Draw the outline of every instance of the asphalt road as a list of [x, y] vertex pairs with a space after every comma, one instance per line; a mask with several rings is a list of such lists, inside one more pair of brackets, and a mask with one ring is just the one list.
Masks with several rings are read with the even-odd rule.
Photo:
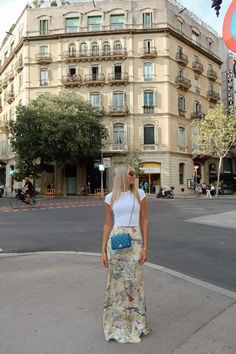
[[[156, 200], [149, 202], [150, 246], [149, 262], [154, 263], [231, 290], [236, 291], [236, 279], [235, 275], [236, 263], [236, 199], [230, 199], [214, 200], [190, 199]], [[47, 201], [44, 208], [15, 211], [8, 209], [8, 200], [4, 197], [0, 202], [0, 246], [1, 252], [69, 251], [100, 252], [101, 244], [101, 238], [104, 216], [103, 207], [98, 201], [93, 205], [89, 202], [80, 202], [73, 200], [52, 201]]]

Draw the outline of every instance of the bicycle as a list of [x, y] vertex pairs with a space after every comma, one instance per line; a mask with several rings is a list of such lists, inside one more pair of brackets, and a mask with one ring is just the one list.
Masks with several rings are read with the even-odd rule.
[[28, 199], [25, 193], [20, 189], [18, 189], [16, 194], [15, 196], [10, 198], [10, 205], [13, 209], [17, 209], [28, 206], [29, 207], [34, 207], [39, 205], [40, 203], [40, 201], [37, 190], [36, 192], [35, 190], [31, 198]]

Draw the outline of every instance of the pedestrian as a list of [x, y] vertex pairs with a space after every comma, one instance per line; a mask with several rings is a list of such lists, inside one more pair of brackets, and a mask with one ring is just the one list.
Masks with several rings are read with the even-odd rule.
[[[146, 317], [146, 310], [144, 293], [143, 270], [143, 263], [146, 262], [148, 255], [148, 230], [147, 207], [147, 199], [145, 193], [142, 189], [138, 189], [135, 184], [135, 174], [134, 170], [131, 166], [123, 165], [118, 165], [115, 170], [114, 182], [112, 192], [105, 197], [105, 221], [103, 233], [102, 252], [102, 263], [104, 267], [108, 267], [108, 273], [105, 300], [103, 320], [103, 327], [106, 341], [113, 339], [120, 343], [139, 343], [141, 340], [141, 336], [149, 333]], [[111, 238], [121, 234], [130, 235], [131, 239], [131, 247], [119, 249], [114, 249]]]
[[147, 194], [149, 190], [149, 185], [147, 181], [145, 181], [144, 184], [144, 190]]
[[210, 191], [210, 187], [208, 186], [207, 185], [206, 192], [206, 198], [212, 198]]
[[210, 193], [213, 198], [215, 194], [215, 188], [213, 183], [211, 183], [210, 188]]
[[203, 182], [201, 186], [202, 190], [202, 193], [205, 197], [206, 195], [206, 187], [207, 189], [205, 182]]

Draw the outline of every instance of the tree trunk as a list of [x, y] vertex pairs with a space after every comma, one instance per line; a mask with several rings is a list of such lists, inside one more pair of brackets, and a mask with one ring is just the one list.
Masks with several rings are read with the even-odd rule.
[[217, 174], [217, 178], [216, 193], [216, 197], [218, 197], [219, 185], [220, 180], [220, 176], [222, 161], [223, 158], [221, 157], [220, 156], [218, 170]]

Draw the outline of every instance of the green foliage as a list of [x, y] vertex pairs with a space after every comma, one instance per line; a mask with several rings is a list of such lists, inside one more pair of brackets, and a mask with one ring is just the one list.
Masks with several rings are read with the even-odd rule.
[[204, 119], [194, 121], [192, 125], [196, 129], [197, 133], [195, 138], [195, 142], [197, 146], [194, 152], [198, 153], [214, 155], [218, 157], [225, 157], [228, 153], [231, 148], [236, 144], [236, 112], [231, 112], [228, 116], [223, 104], [218, 104], [215, 109], [209, 109], [208, 113]]
[[58, 166], [62, 166], [66, 164], [76, 164], [80, 161], [97, 155], [101, 148], [101, 142], [102, 138], [106, 137], [106, 129], [101, 123], [102, 114], [88, 103], [81, 99], [77, 94], [69, 92], [62, 92], [57, 95], [47, 94], [40, 95], [37, 99], [30, 102], [28, 106], [17, 106], [17, 120], [10, 123], [11, 143], [17, 159], [17, 168], [19, 175], [29, 176], [38, 174], [44, 171], [45, 164], [56, 161]]

